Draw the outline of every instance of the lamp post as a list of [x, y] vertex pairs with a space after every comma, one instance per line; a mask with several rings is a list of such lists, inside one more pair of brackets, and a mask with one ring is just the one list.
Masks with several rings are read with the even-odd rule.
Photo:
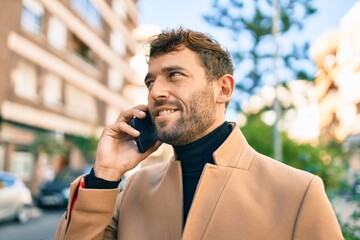
[[274, 43], [274, 56], [273, 61], [274, 67], [273, 71], [275, 83], [275, 96], [273, 106], [276, 116], [273, 128], [273, 138], [274, 158], [279, 161], [283, 161], [282, 146], [282, 141], [279, 126], [281, 114], [281, 106], [278, 97], [278, 88], [280, 81], [278, 74], [279, 67], [278, 63], [279, 59], [279, 47], [278, 38], [280, 31], [280, 9], [279, 0], [273, 0], [272, 4], [273, 8], [272, 28], [272, 32]]

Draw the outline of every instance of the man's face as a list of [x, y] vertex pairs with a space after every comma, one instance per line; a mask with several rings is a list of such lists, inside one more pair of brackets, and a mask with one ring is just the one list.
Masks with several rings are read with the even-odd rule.
[[145, 79], [145, 83], [149, 89], [148, 100], [148, 107], [156, 126], [159, 139], [164, 142], [173, 145], [183, 145], [194, 141], [205, 135], [214, 129], [214, 123], [216, 119], [216, 105], [214, 95], [213, 82], [208, 82], [205, 72], [197, 55], [191, 50], [185, 48], [182, 50], [173, 52], [150, 59], [148, 73]]

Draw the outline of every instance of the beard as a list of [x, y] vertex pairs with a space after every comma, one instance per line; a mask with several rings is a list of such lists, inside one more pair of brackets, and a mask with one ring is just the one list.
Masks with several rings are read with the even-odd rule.
[[175, 122], [170, 125], [165, 121], [156, 123], [158, 139], [165, 143], [175, 146], [181, 146], [192, 142], [202, 137], [209, 128], [216, 120], [216, 112], [214, 100], [214, 92], [211, 84], [209, 83], [204, 90], [202, 89], [191, 94], [186, 101], [187, 101], [189, 107], [188, 111], [184, 112], [184, 106], [178, 101], [160, 101], [154, 104], [158, 106], [165, 105], [171, 105], [175, 106], [179, 109], [180, 117]]

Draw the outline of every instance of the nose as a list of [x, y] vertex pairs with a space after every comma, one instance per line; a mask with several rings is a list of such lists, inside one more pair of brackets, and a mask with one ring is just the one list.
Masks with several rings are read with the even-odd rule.
[[153, 84], [149, 90], [149, 97], [156, 101], [156, 100], [168, 98], [169, 94], [166, 82], [165, 80], [159, 77], [153, 82]]

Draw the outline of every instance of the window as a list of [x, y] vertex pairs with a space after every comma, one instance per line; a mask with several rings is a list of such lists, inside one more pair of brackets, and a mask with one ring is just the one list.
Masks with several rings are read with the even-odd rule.
[[110, 37], [110, 45], [114, 52], [120, 55], [124, 55], [126, 52], [126, 48], [124, 40], [122, 35], [119, 34], [115, 32], [111, 32]]
[[43, 101], [45, 105], [53, 107], [61, 106], [62, 100], [62, 83], [60, 78], [52, 74], [49, 73], [44, 76], [43, 89], [42, 95], [43, 97]]
[[71, 52], [80, 57], [87, 62], [92, 64], [95, 65], [95, 53], [80, 39], [75, 35], [73, 34], [71, 34], [69, 44], [69, 48]]
[[99, 13], [92, 3], [91, 4], [91, 0], [71, 0], [71, 5], [76, 12], [93, 28], [97, 30], [101, 29], [102, 25], [101, 17]]
[[70, 85], [66, 85], [65, 93], [66, 113], [71, 116], [77, 117], [77, 118], [86, 120], [90, 122], [95, 122], [98, 118], [97, 108], [96, 101], [94, 97]]
[[55, 48], [60, 50], [65, 49], [66, 45], [67, 37], [67, 31], [65, 26], [60, 20], [55, 17], [51, 17], [49, 20], [48, 33], [48, 40], [49, 44]]
[[360, 102], [356, 103], [356, 113], [359, 114], [360, 114]]
[[119, 92], [121, 89], [123, 85], [124, 80], [122, 75], [120, 71], [118, 69], [110, 68], [109, 67], [108, 74], [108, 85], [111, 90]]
[[34, 66], [22, 61], [20, 61], [17, 65], [17, 66], [12, 75], [12, 80], [14, 84], [14, 90], [16, 95], [32, 100], [36, 100], [38, 96], [37, 89], [38, 82], [38, 78], [36, 70]]
[[11, 172], [13, 172], [17, 175], [21, 177], [23, 180], [28, 181], [31, 179], [32, 175], [33, 163], [34, 163], [33, 154], [29, 152], [22, 152], [16, 151], [11, 154]]
[[21, 17], [21, 26], [25, 29], [33, 33], [40, 33], [41, 31], [44, 12], [44, 8], [43, 7], [37, 0], [23, 0], [22, 3], [23, 3]]

